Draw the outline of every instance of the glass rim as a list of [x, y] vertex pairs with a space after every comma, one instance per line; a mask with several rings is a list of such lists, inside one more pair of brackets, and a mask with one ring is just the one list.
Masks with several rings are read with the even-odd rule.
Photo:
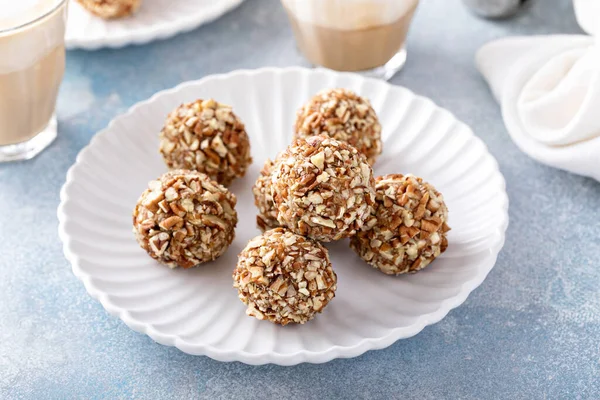
[[12, 27], [4, 29], [0, 29], [0, 35], [11, 32], [20, 30], [38, 22], [42, 20], [56, 11], [61, 7], [66, 4], [68, 0], [57, 0], [57, 4], [49, 10], [41, 15], [25, 23]]

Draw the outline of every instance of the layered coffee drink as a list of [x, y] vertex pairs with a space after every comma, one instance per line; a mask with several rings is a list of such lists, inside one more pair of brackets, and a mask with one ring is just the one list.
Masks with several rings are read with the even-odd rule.
[[412, 18], [418, 4], [418, 0], [281, 0], [288, 14], [299, 48], [311, 63], [328, 68], [341, 71], [364, 71], [384, 66], [397, 55], [402, 52]]
[[66, 11], [66, 0], [0, 0], [0, 90], [0, 161], [31, 158], [48, 145], [56, 137], [56, 122], [53, 117], [58, 91], [65, 67], [65, 55], [64, 42]]

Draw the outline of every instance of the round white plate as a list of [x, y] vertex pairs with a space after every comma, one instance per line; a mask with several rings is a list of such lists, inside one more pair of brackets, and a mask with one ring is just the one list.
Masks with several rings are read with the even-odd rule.
[[[145, 333], [161, 344], [175, 346], [186, 353], [204, 355], [223, 361], [235, 360], [251, 364], [273, 363], [287, 365], [305, 362], [321, 363], [339, 357], [353, 357], [371, 349], [384, 348], [397, 340], [415, 335], [428, 325], [439, 321], [453, 308], [461, 304], [489, 273], [503, 244], [508, 221], [505, 183], [495, 160], [471, 130], [447, 111], [403, 88], [353, 74], [295, 68], [231, 72], [183, 84], [171, 90], [161, 92], [115, 119], [80, 153], [74, 166], [69, 170], [58, 210], [59, 230], [66, 256], [91, 295], [100, 301], [109, 313], [118, 316], [132, 329]], [[435, 185], [444, 195], [449, 208], [449, 249], [429, 267], [414, 275], [395, 277], [385, 275], [367, 265], [349, 250], [347, 240], [329, 245], [333, 267], [338, 275], [338, 292], [329, 306], [312, 321], [304, 325], [280, 327], [245, 315], [245, 306], [238, 300], [231, 276], [239, 252], [257, 233], [251, 187], [265, 159], [274, 156], [290, 142], [296, 109], [321, 88], [346, 87], [370, 98], [383, 126], [384, 152], [375, 165], [375, 174], [413, 172]], [[133, 237], [131, 212], [137, 199], [148, 183], [166, 170], [158, 151], [158, 134], [168, 113], [181, 103], [209, 97], [230, 104], [246, 125], [251, 142], [254, 161], [245, 178], [235, 182], [230, 189], [238, 196], [239, 221], [234, 242], [224, 256], [212, 263], [189, 270], [167, 268], [158, 264], [141, 250]]]
[[65, 41], [68, 49], [80, 48], [92, 50], [104, 47], [117, 48], [132, 44], [143, 44], [154, 40], [167, 38], [196, 28], [219, 17], [231, 9], [239, 5], [243, 0], [142, 0], [142, 4], [137, 13], [130, 17], [112, 20], [107, 20], [97, 17], [90, 13], [75, 1], [71, 0], [69, 6], [67, 28]]

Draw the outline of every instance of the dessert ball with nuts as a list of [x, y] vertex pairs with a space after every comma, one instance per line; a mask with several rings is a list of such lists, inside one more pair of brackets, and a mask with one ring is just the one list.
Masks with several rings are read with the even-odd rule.
[[322, 134], [326, 134], [333, 138], [350, 144], [367, 157], [368, 162], [372, 165], [382, 150], [381, 133], [381, 126], [377, 116], [368, 100], [347, 89], [328, 89], [320, 92], [298, 110], [295, 125], [295, 137], [305, 137]]
[[277, 159], [274, 161], [267, 159], [252, 189], [256, 205], [259, 211], [257, 218], [257, 226], [263, 231], [280, 226], [279, 222], [277, 220], [277, 209], [273, 201], [272, 192], [272, 179], [271, 174], [275, 164], [277, 163]]
[[174, 170], [164, 174], [158, 179], [150, 182], [147, 189], [138, 200], [133, 213], [133, 230], [139, 244], [154, 259], [172, 268], [178, 266], [189, 268], [215, 259], [222, 255], [234, 239], [234, 230], [237, 223], [237, 214], [235, 210], [236, 197], [225, 188], [202, 173], [186, 170]]
[[349, 144], [331, 138], [325, 135], [320, 135], [297, 140], [282, 154], [272, 174], [272, 188], [274, 201], [278, 210], [277, 216], [279, 223], [296, 233], [310, 237], [316, 240], [327, 242], [351, 236], [361, 229], [365, 221], [372, 214], [375, 197], [372, 170], [365, 157]]
[[126, 17], [137, 11], [141, 3], [141, 0], [77, 0], [83, 7], [93, 14], [102, 18], [107, 19]]
[[337, 278], [331, 266], [327, 250], [320, 243], [280, 228], [276, 228], [252, 239], [240, 254], [237, 265], [233, 273], [234, 287], [238, 289], [239, 298], [247, 307], [246, 313], [261, 320], [265, 319], [278, 324], [285, 325], [289, 323], [306, 323], [324, 308], [335, 295]]
[[209, 99], [181, 105], [169, 115], [160, 134], [160, 151], [168, 167], [172, 169], [180, 168], [199, 171], [204, 173], [221, 184], [227, 186], [236, 178], [244, 176], [247, 168], [251, 163], [249, 139], [243, 123], [232, 111], [231, 107]]
[[359, 233], [351, 239], [350, 247], [369, 264], [387, 274], [399, 274], [415, 272], [427, 266], [438, 256], [445, 251], [448, 245], [446, 234], [450, 229], [447, 224], [448, 211], [441, 194], [431, 185], [412, 175], [391, 174], [376, 178], [376, 204], [374, 217], [367, 224], [370, 229]]

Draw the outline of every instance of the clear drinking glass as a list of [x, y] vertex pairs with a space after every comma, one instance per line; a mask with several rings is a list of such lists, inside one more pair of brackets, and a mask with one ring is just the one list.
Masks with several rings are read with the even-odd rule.
[[406, 50], [404, 46], [409, 27], [418, 4], [418, 0], [281, 0], [289, 17], [299, 49], [312, 64], [340, 71], [352, 71], [384, 79], [389, 79], [404, 66], [406, 59]]
[[48, 146], [56, 138], [57, 126], [54, 112], [59, 88], [65, 70], [65, 56], [64, 39], [66, 19], [67, 0], [0, 0], [0, 162], [27, 159], [32, 158]]

